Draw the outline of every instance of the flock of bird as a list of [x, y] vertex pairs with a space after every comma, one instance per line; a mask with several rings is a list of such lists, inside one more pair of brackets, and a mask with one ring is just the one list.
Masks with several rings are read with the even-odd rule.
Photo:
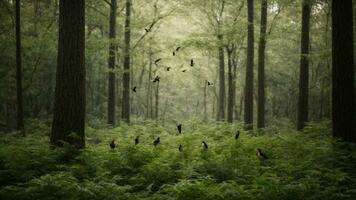
[[[261, 159], [268, 159], [268, 156], [259, 148], [257, 148], [257, 156]], [[206, 141], [203, 141], [201, 142], [203, 150], [207, 151], [209, 147]], [[113, 139], [110, 144], [110, 147], [113, 151], [117, 146], [115, 139]], [[157, 137], [153, 142], [153, 144], [155, 147], [161, 143], [160, 138], [161, 137]], [[134, 144], [137, 145], [141, 142], [140, 141], [139, 136], [136, 136], [134, 140]], [[178, 132], [181, 133], [182, 131], [182, 124], [178, 124], [177, 127]], [[235, 134], [235, 140], [237, 140], [238, 139], [240, 135], [240, 131], [237, 131]], [[181, 144], [179, 144], [178, 151], [181, 152], [183, 151], [183, 145]]]
[[[181, 47], [180, 46], [175, 49], [174, 50], [172, 53], [173, 56], [176, 56], [178, 52], [183, 48]], [[152, 81], [153, 83], [161, 81], [160, 80], [160, 76], [156, 75]], [[154, 59], [154, 64], [157, 66], [162, 59], [163, 58], [159, 58], [155, 60]], [[195, 64], [194, 59], [191, 59], [190, 62], [190, 67], [194, 67]], [[132, 89], [132, 90], [135, 94], [137, 92], [137, 88], [135, 85]], [[212, 82], [206, 81], [206, 83], [208, 86], [212, 86], [213, 84]], [[172, 67], [168, 66], [166, 67], [166, 71], [170, 71]], [[183, 68], [182, 72], [186, 72], [188, 70], [184, 69]], [[150, 30], [146, 29], [145, 28], [146, 32], [150, 32], [148, 31]]]

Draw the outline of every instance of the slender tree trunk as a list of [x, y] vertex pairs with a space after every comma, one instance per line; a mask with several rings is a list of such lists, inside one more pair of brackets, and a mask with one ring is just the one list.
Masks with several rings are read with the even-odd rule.
[[218, 36], [218, 40], [220, 44], [218, 48], [219, 56], [219, 92], [218, 111], [218, 120], [222, 120], [222, 122], [225, 118], [225, 101], [226, 97], [225, 90], [225, 72], [224, 65], [225, 67], [224, 56], [224, 50], [222, 45], [223, 41], [223, 35], [219, 34]]
[[149, 55], [149, 62], [148, 79], [148, 84], [147, 97], [146, 101], [147, 107], [146, 117], [148, 118], [152, 118], [152, 114], [151, 110], [152, 106], [151, 101], [152, 103], [152, 97], [151, 93], [152, 85], [152, 60], [152, 52], [150, 48]]
[[244, 114], [245, 130], [249, 130], [253, 129], [253, 94], [254, 66], [254, 26], [253, 21], [254, 1], [252, 0], [247, 0], [248, 8], [248, 27], [247, 48], [247, 59], [246, 72], [245, 85], [244, 110]]
[[227, 122], [232, 123], [233, 121], [233, 108], [234, 98], [233, 83], [233, 79], [232, 64], [232, 60], [233, 46], [232, 49], [227, 48], [228, 60], [228, 98], [227, 115]]
[[332, 3], [332, 114], [333, 136], [351, 142], [356, 142], [356, 135], [355, 126], [356, 122], [355, 103], [355, 88], [354, 57], [355, 57], [353, 44], [353, 11], [352, 0], [346, 0], [338, 1], [334, 0]]
[[116, 83], [115, 78], [116, 80], [114, 69], [115, 71], [116, 49], [116, 20], [117, 0], [111, 0], [110, 11], [109, 32], [110, 45], [109, 46], [109, 57], [108, 62], [110, 73], [109, 71], [108, 88], [108, 124], [115, 125], [116, 121], [116, 88], [115, 90]]
[[24, 137], [25, 135], [24, 126], [23, 105], [22, 84], [22, 69], [21, 48], [21, 35], [20, 8], [20, 4], [21, 4], [20, 0], [16, 0], [16, 51], [16, 76], [17, 96], [17, 130], [21, 131]]
[[204, 108], [203, 107], [204, 111], [204, 119], [205, 120], [202, 120], [206, 122], [207, 120], [207, 83], [208, 85], [207, 81], [205, 81], [203, 95], [203, 100], [204, 106], [203, 104]]
[[257, 128], [264, 128], [265, 126], [265, 52], [266, 42], [267, 10], [267, 0], [262, 0], [261, 5], [261, 14], [260, 35], [259, 43], [258, 58], [258, 96], [257, 115]]
[[[53, 145], [62, 146], [64, 141], [74, 145], [78, 148], [85, 148], [85, 63], [84, 65], [85, 57], [84, 53], [85, 41], [85, 14], [84, 10], [85, 4], [85, 0], [78, 0], [74, 1], [70, 0], [60, 0], [59, 13], [59, 30], [57, 70], [54, 106], [54, 115], [50, 140]], [[71, 134], [73, 133], [77, 134], [74, 136]]]
[[297, 129], [299, 130], [303, 129], [305, 125], [308, 120], [308, 103], [309, 71], [309, 62], [308, 58], [309, 54], [309, 39], [310, 19], [310, 15], [311, 9], [310, 0], [303, 0], [302, 13], [302, 19], [301, 42], [301, 55], [300, 64], [299, 87], [298, 109], [297, 124]]
[[131, 0], [126, 0], [126, 10], [125, 27], [125, 31], [124, 38], [125, 36], [124, 62], [123, 84], [123, 92], [122, 113], [122, 117], [125, 122], [129, 123], [130, 121], [130, 39], [131, 35], [130, 28], [131, 6]]
[[155, 113], [154, 115], [155, 119], [158, 119], [159, 103], [159, 82], [160, 84], [159, 80], [156, 85], [155, 100]]

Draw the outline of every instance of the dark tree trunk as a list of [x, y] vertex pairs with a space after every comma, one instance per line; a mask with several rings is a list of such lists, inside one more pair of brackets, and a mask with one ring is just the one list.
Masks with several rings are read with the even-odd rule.
[[262, 0], [261, 5], [261, 14], [260, 35], [259, 41], [258, 60], [258, 96], [257, 115], [257, 128], [264, 128], [265, 126], [265, 59], [266, 37], [267, 15], [267, 0]]
[[253, 6], [254, 1], [252, 0], [247, 0], [248, 8], [248, 27], [247, 48], [247, 59], [246, 72], [245, 83], [244, 112], [244, 116], [245, 130], [249, 130], [253, 129], [253, 94], [254, 66], [254, 23], [253, 16], [254, 4]]
[[208, 85], [207, 81], [205, 81], [203, 95], [203, 102], [204, 106], [203, 104], [204, 108], [203, 107], [204, 111], [204, 116], [203, 121], [205, 121], [206, 123], [207, 119], [207, 83]]
[[158, 84], [156, 84], [155, 99], [155, 113], [154, 115], [155, 119], [158, 119], [159, 103], [159, 83], [161, 82], [155, 82]]
[[334, 0], [332, 3], [332, 114], [333, 136], [351, 142], [356, 142], [355, 126], [356, 122], [355, 103], [355, 85], [354, 63], [353, 30], [353, 11], [352, 0]]
[[[84, 9], [85, 5], [84, 0], [78, 0], [74, 1], [70, 0], [61, 0], [59, 8], [59, 30], [57, 70], [54, 106], [54, 114], [51, 137], [50, 140], [53, 145], [62, 146], [64, 141], [74, 145], [78, 148], [85, 148], [85, 66], [84, 62], [85, 32], [85, 14]], [[73, 133], [77, 134], [74, 136], [71, 134]]]
[[219, 92], [218, 111], [218, 120], [222, 120], [222, 122], [225, 118], [225, 101], [226, 97], [225, 90], [225, 72], [224, 65], [225, 67], [224, 56], [224, 50], [222, 45], [223, 41], [223, 35], [219, 34], [218, 37], [219, 45], [218, 49], [219, 55]]
[[149, 56], [149, 65], [148, 76], [148, 80], [147, 84], [148, 84], [147, 94], [146, 101], [147, 107], [146, 118], [147, 118], [151, 117], [150, 110], [151, 106], [150, 106], [151, 95], [152, 75], [152, 53], [150, 49]]
[[17, 130], [21, 131], [23, 135], [24, 136], [25, 136], [24, 127], [23, 104], [22, 85], [22, 70], [21, 49], [21, 36], [20, 9], [20, 4], [21, 4], [20, 0], [16, 0], [16, 51], [16, 76], [17, 96]]
[[228, 60], [228, 97], [227, 114], [227, 122], [232, 123], [233, 121], [233, 112], [234, 96], [233, 77], [232, 64], [232, 55], [234, 51], [234, 47], [230, 48], [227, 48]]
[[309, 53], [309, 40], [310, 18], [311, 6], [309, 0], [303, 0], [302, 13], [302, 19], [301, 42], [301, 52], [299, 82], [299, 93], [298, 104], [297, 125], [297, 129], [299, 130], [303, 129], [305, 125], [308, 120], [308, 103], [309, 71], [309, 63], [308, 59]]
[[117, 1], [115, 0], [111, 0], [110, 11], [109, 32], [109, 38], [110, 42], [109, 49], [109, 57], [108, 62], [109, 68], [108, 91], [108, 124], [115, 125], [116, 121], [116, 89], [115, 90], [116, 83], [115, 78], [116, 80], [114, 69], [115, 71], [116, 49], [116, 19]]
[[124, 63], [123, 84], [123, 90], [122, 113], [122, 117], [125, 122], [129, 123], [130, 121], [130, 39], [131, 35], [130, 28], [131, 6], [131, 0], [126, 0], [126, 10], [125, 27], [124, 42], [125, 40], [124, 59]]

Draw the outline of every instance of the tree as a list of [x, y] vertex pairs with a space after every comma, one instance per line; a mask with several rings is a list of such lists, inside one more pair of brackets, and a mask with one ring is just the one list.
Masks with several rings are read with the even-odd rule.
[[267, 10], [267, 0], [262, 0], [261, 3], [261, 13], [260, 34], [259, 42], [258, 57], [258, 94], [257, 113], [257, 128], [264, 128], [265, 126], [265, 54], [266, 42]]
[[308, 103], [309, 71], [309, 62], [308, 58], [309, 54], [309, 39], [310, 19], [311, 5], [310, 0], [303, 0], [302, 11], [302, 17], [301, 40], [301, 55], [300, 60], [299, 83], [299, 91], [297, 121], [297, 129], [300, 130], [304, 128], [305, 124], [308, 120]]
[[354, 64], [353, 29], [353, 11], [352, 0], [348, 0], [338, 1], [334, 0], [332, 3], [332, 114], [333, 136], [351, 142], [356, 142], [355, 125], [356, 118], [355, 107], [355, 89], [354, 82], [355, 84]]
[[233, 56], [236, 52], [236, 47], [234, 43], [232, 43], [232, 44], [226, 47], [227, 54], [228, 60], [228, 92], [227, 111], [227, 121], [231, 123], [233, 122], [233, 113], [235, 98], [235, 89], [234, 85], [235, 83], [234, 76], [235, 76], [234, 72], [236, 72], [236, 65], [234, 65]]
[[20, 0], [16, 0], [15, 13], [16, 11], [16, 73], [17, 103], [17, 130], [21, 131], [24, 137], [25, 135], [24, 128], [23, 105], [22, 84], [22, 70], [21, 49], [21, 37], [20, 8], [20, 4], [21, 4]]
[[253, 0], [247, 0], [248, 25], [247, 47], [247, 58], [246, 71], [245, 84], [244, 111], [244, 119], [245, 127], [248, 131], [249, 130], [253, 129], [253, 92], [254, 68], [253, 70], [254, 64], [254, 32], [253, 11], [254, 9]]
[[56, 83], [54, 105], [54, 114], [50, 141], [53, 145], [62, 146], [64, 141], [69, 143], [79, 148], [85, 148], [85, 66], [84, 62], [85, 32], [85, 14], [84, 10], [85, 2], [84, 0], [78, 0], [74, 1], [70, 0], [61, 0], [59, 7], [59, 32], [58, 47], [57, 66]]
[[124, 46], [125, 44], [124, 51], [124, 65], [123, 82], [123, 86], [122, 115], [123, 120], [128, 123], [130, 122], [130, 39], [131, 35], [130, 26], [131, 6], [131, 0], [126, 0], [126, 15], [125, 20], [124, 41]]
[[[217, 33], [218, 31], [217, 39], [219, 43], [218, 48], [219, 68], [219, 87], [218, 116], [218, 120], [224, 120], [225, 118], [225, 103], [226, 99], [225, 84], [225, 65], [224, 56], [223, 39], [223, 35], [221, 31], [223, 25], [223, 21], [222, 21], [225, 4], [225, 0], [221, 0], [221, 7], [219, 11], [219, 17], [218, 15], [216, 19], [217, 25]], [[220, 3], [219, 6], [220, 8]]]
[[117, 0], [111, 0], [110, 7], [109, 31], [109, 37], [110, 41], [109, 50], [109, 56], [108, 63], [110, 72], [109, 70], [108, 85], [108, 124], [115, 125], [116, 103], [115, 104], [116, 98], [116, 88], [115, 90], [116, 83], [115, 79], [116, 79], [114, 71], [115, 67], [116, 51], [116, 40], [115, 42], [116, 36], [116, 26]]

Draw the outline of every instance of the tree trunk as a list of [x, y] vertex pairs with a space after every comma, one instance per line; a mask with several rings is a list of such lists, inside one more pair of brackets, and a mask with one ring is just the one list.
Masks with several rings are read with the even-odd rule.
[[125, 28], [125, 32], [124, 37], [125, 37], [124, 41], [125, 45], [124, 54], [124, 63], [123, 84], [123, 92], [122, 113], [122, 117], [125, 122], [129, 123], [130, 121], [130, 37], [131, 35], [130, 30], [130, 26], [131, 6], [131, 0], [126, 0], [126, 11]]
[[261, 14], [260, 35], [259, 41], [258, 60], [258, 96], [257, 115], [257, 128], [264, 128], [265, 126], [265, 57], [266, 37], [267, 15], [267, 0], [262, 0], [261, 5]]
[[244, 116], [245, 130], [249, 130], [253, 129], [253, 94], [254, 66], [254, 38], [253, 11], [254, 9], [253, 0], [247, 0], [248, 8], [248, 27], [247, 48], [247, 59], [246, 72], [245, 83], [244, 112]]
[[218, 49], [219, 55], [219, 92], [218, 111], [218, 120], [219, 120], [223, 121], [225, 118], [225, 98], [226, 100], [225, 93], [225, 73], [224, 64], [225, 66], [224, 57], [224, 50], [222, 45], [223, 41], [223, 35], [219, 34], [218, 37], [219, 45]]
[[207, 120], [207, 83], [208, 85], [207, 81], [205, 81], [203, 95], [203, 100], [204, 106], [203, 104], [204, 108], [203, 108], [204, 110], [204, 116], [203, 121], [206, 122]]
[[232, 63], [232, 55], [234, 51], [233, 49], [234, 47], [230, 48], [232, 49], [227, 48], [228, 60], [228, 97], [227, 114], [227, 122], [232, 123], [233, 121], [233, 109], [234, 97], [233, 84], [233, 80]]
[[160, 84], [159, 80], [157, 83], [156, 81], [156, 85], [155, 100], [155, 113], [154, 115], [155, 119], [158, 119], [159, 101], [159, 82]]
[[[74, 145], [78, 148], [85, 148], [85, 63], [84, 65], [85, 57], [84, 53], [85, 41], [85, 14], [84, 9], [85, 5], [84, 0], [78, 0], [74, 1], [70, 0], [61, 0], [59, 8], [59, 30], [57, 70], [54, 106], [54, 115], [51, 136], [50, 140], [53, 145], [62, 146], [64, 141]], [[74, 136], [71, 134], [73, 133], [77, 134]]]
[[299, 130], [303, 129], [305, 125], [308, 120], [308, 103], [309, 71], [309, 62], [308, 58], [309, 54], [309, 39], [310, 19], [310, 15], [311, 9], [310, 0], [303, 0], [302, 13], [302, 19], [301, 42], [301, 53], [300, 64], [299, 85], [299, 89], [298, 108], [297, 125], [297, 129]]
[[20, 4], [21, 4], [20, 0], [16, 0], [16, 76], [17, 96], [17, 130], [21, 131], [24, 137], [25, 136], [24, 127], [23, 104], [22, 85], [22, 70], [21, 49], [21, 36], [20, 9]]
[[110, 11], [109, 32], [109, 38], [110, 42], [109, 49], [109, 57], [108, 62], [109, 68], [108, 91], [108, 124], [115, 125], [116, 121], [116, 104], [115, 106], [116, 98], [116, 88], [115, 90], [116, 83], [115, 78], [116, 80], [114, 69], [115, 71], [116, 49], [116, 19], [117, 1], [115, 0], [111, 0]]
[[356, 143], [355, 124], [356, 120], [355, 107], [355, 85], [354, 63], [353, 30], [353, 13], [352, 0], [346, 0], [338, 1], [334, 0], [332, 3], [332, 112], [333, 136], [347, 141]]

